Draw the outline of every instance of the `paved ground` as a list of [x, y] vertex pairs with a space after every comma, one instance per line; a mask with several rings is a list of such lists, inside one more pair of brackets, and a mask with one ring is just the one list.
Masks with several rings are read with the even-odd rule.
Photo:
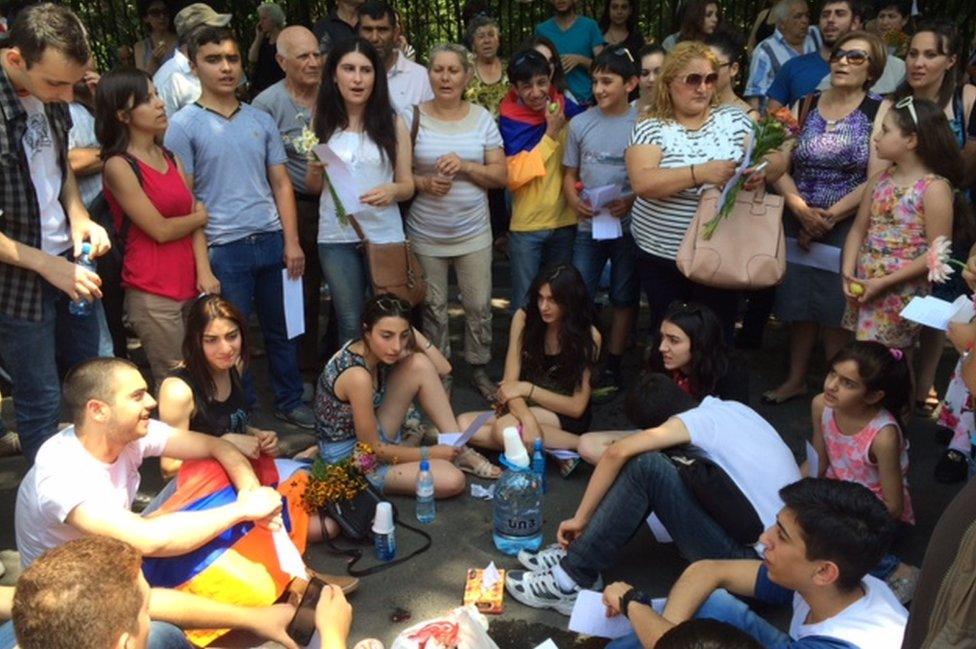
[[[460, 604], [467, 567], [483, 567], [493, 559], [500, 568], [516, 566], [514, 561], [494, 550], [491, 538], [491, 504], [464, 496], [438, 504], [437, 520], [428, 528], [434, 540], [430, 551], [418, 558], [363, 580], [360, 590], [350, 598], [355, 610], [352, 638], [377, 637], [389, 644], [399, 631], [413, 623]], [[907, 434], [911, 442], [911, 485], [918, 524], [898, 542], [896, 549], [906, 561], [919, 565], [934, 522], [958, 488], [934, 483], [931, 472], [943, 448], [933, 440], [933, 422], [917, 417]], [[809, 437], [809, 399], [799, 399], [773, 408], [757, 403], [760, 392], [776, 385], [786, 372], [787, 332], [774, 324], [769, 327], [763, 349], [742, 354], [751, 372], [752, 405], [775, 426], [796, 454], [802, 453], [803, 439]], [[503, 615], [491, 619], [490, 633], [502, 649], [529, 649], [551, 636], [560, 647], [601, 647], [603, 643], [593, 638], [586, 642], [565, 631], [568, 619], [553, 612], [530, 609], [507, 597]], [[663, 596], [685, 565], [672, 546], [657, 545], [644, 528], [625, 549], [617, 568], [606, 577], [627, 579], [653, 596]], [[572, 515], [591, 471], [584, 466], [566, 481], [550, 466], [549, 491], [544, 502], [546, 543], [553, 539], [558, 522]], [[22, 457], [0, 459], [0, 548], [14, 547], [13, 510], [17, 485], [27, 467]], [[486, 407], [467, 382], [467, 368], [462, 361], [456, 362], [453, 403], [458, 412]], [[494, 376], [500, 376], [502, 359], [507, 342], [508, 319], [501, 299], [495, 308]], [[290, 447], [299, 449], [307, 439], [302, 433], [269, 417], [270, 404], [266, 402], [256, 416], [257, 424], [277, 429]], [[619, 400], [594, 409], [594, 430], [626, 427]], [[312, 567], [327, 572], [342, 572], [342, 563], [320, 547], [312, 547], [305, 557]], [[158, 466], [154, 461], [143, 468], [144, 486], [159, 488]], [[638, 345], [627, 357], [626, 369], [631, 376], [638, 371], [644, 348]], [[254, 361], [259, 389], [267, 396], [266, 367], [263, 357]], [[403, 529], [397, 537], [400, 553], [416, 547], [419, 542]], [[942, 388], [956, 356], [950, 349], [943, 359], [938, 385]], [[460, 310], [454, 309], [452, 325], [454, 345], [461, 345]], [[823, 375], [822, 360], [811, 369], [810, 386], [820, 385]], [[410, 611], [412, 621], [395, 623], [390, 617], [398, 607]], [[411, 499], [394, 499], [403, 516], [412, 517]], [[9, 567], [16, 563], [16, 557], [9, 552], [2, 555]], [[4, 417], [11, 422], [12, 410], [9, 400], [4, 405]], [[783, 620], [783, 611], [770, 611], [771, 619]], [[3, 583], [8, 583], [16, 572], [9, 569]], [[496, 285], [507, 285], [499, 273]]]

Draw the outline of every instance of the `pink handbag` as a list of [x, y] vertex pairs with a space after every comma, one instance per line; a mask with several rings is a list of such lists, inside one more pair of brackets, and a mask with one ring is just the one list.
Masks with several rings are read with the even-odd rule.
[[756, 289], [769, 287], [782, 282], [786, 267], [785, 244], [782, 217], [784, 202], [781, 196], [766, 193], [764, 188], [753, 191], [741, 190], [730, 215], [720, 222], [709, 240], [703, 239], [700, 234], [702, 227], [715, 216], [720, 192], [716, 189], [705, 190], [700, 199], [697, 211], [680, 245], [676, 260], [679, 271], [694, 282], [708, 286], [731, 289]]

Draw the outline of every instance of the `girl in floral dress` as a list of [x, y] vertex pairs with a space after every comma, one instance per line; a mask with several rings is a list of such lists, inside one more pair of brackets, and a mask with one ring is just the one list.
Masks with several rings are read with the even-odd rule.
[[887, 113], [874, 143], [879, 157], [892, 162], [892, 166], [869, 181], [856, 218], [846, 240], [843, 254], [844, 294], [848, 302], [842, 326], [855, 332], [857, 340], [875, 340], [893, 348], [909, 350], [918, 336], [920, 325], [901, 318], [899, 314], [911, 299], [929, 293], [925, 252], [937, 237], [952, 238], [953, 185], [962, 167], [960, 152], [942, 110], [932, 102], [906, 97]]

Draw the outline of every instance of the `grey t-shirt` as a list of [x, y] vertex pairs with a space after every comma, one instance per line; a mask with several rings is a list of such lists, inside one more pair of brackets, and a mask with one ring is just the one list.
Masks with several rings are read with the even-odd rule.
[[296, 192], [307, 194], [305, 180], [307, 169], [307, 161], [304, 155], [295, 150], [293, 142], [299, 139], [305, 126], [310, 127], [310, 110], [301, 106], [294, 101], [286, 89], [284, 79], [261, 92], [252, 102], [252, 106], [270, 114], [276, 123], [288, 158], [286, 169]]
[[[632, 192], [625, 164], [624, 155], [636, 122], [637, 110], [633, 105], [626, 114], [619, 116], [606, 116], [599, 107], [594, 106], [570, 120], [563, 158], [563, 166], [577, 168], [584, 187], [599, 187], [612, 184], [622, 185], [622, 193], [627, 194]], [[581, 231], [592, 231], [592, 224], [589, 219], [580, 219], [578, 227]], [[630, 232], [630, 217], [629, 213], [620, 220], [625, 234]]]

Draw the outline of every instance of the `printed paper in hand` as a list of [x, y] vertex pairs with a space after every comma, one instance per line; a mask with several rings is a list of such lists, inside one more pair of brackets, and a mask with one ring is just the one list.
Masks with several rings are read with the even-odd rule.
[[359, 200], [359, 196], [363, 193], [354, 177], [342, 159], [326, 144], [320, 144], [314, 148], [313, 152], [319, 160], [326, 165], [326, 172], [347, 214], [356, 214], [367, 209]]
[[608, 618], [606, 614], [606, 607], [603, 603], [602, 593], [589, 590], [582, 590], [578, 594], [569, 622], [568, 629], [575, 632], [588, 635], [613, 639], [623, 636], [632, 631], [632, 627], [626, 616], [620, 615]]
[[282, 525], [276, 530], [272, 532], [272, 538], [275, 549], [281, 570], [295, 578], [308, 579], [308, 573], [303, 560], [297, 548]]
[[949, 322], [958, 322], [967, 323], [972, 319], [974, 314], [972, 301], [967, 295], [961, 295], [952, 303], [930, 296], [914, 297], [900, 313], [901, 317], [935, 329], [947, 331]]
[[592, 227], [592, 239], [597, 240], [607, 240], [620, 238], [623, 234], [620, 220], [612, 215], [606, 207], [610, 203], [618, 199], [621, 194], [621, 186], [617, 184], [613, 184], [592, 188], [586, 188], [587, 202], [593, 210], [594, 214], [591, 221]]
[[473, 436], [488, 420], [494, 413], [490, 411], [485, 411], [478, 415], [463, 433], [440, 433], [438, 436], [438, 444], [451, 445], [459, 448], [467, 444]]
[[287, 269], [282, 269], [283, 304], [286, 324], [286, 334], [289, 340], [303, 334], [305, 330], [304, 316], [303, 281], [301, 276], [293, 279], [289, 277]]
[[716, 204], [716, 215], [720, 211], [725, 202], [727, 194], [735, 187], [743, 175], [746, 169], [750, 166], [754, 143], [754, 138], [750, 133], [747, 137], [746, 151], [741, 163], [732, 177], [724, 186]]

